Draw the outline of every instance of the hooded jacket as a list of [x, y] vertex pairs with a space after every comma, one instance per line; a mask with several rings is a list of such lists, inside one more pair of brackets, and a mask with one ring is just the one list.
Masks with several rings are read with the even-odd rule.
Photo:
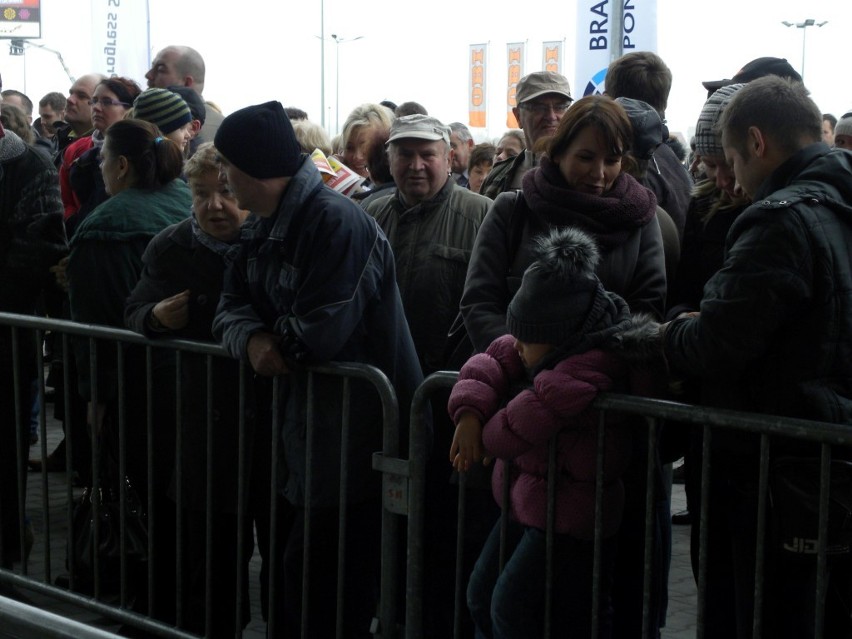
[[715, 387], [715, 396], [706, 398], [717, 406], [847, 424], [852, 423], [852, 154], [842, 150], [831, 150], [822, 142], [802, 148], [774, 171], [755, 194], [754, 203], [736, 218], [726, 239], [724, 266], [707, 282], [698, 317], [673, 321], [665, 334], [665, 351], [670, 367], [681, 373], [700, 377]]

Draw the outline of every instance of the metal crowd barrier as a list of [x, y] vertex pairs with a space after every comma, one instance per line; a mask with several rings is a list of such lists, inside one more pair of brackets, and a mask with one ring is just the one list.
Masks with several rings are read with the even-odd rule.
[[[186, 638], [201, 636], [183, 629], [181, 596], [184, 588], [182, 570], [175, 570], [175, 625], [151, 618], [155, 598], [153, 572], [157, 560], [152, 539], [157, 530], [153, 501], [153, 406], [155, 389], [152, 370], [154, 349], [173, 351], [176, 359], [175, 474], [176, 527], [174, 531], [176, 563], [180, 567], [184, 550], [181, 513], [182, 433], [180, 403], [182, 395], [180, 370], [182, 359], [190, 354], [205, 358], [206, 378], [197, 382], [207, 385], [207, 486], [212, 485], [212, 408], [211, 366], [215, 358], [229, 358], [223, 349], [213, 344], [170, 339], [151, 340], [130, 331], [63, 321], [0, 313], [0, 331], [11, 331], [13, 361], [0, 363], [14, 368], [15, 387], [19, 392], [29, 380], [20, 379], [20, 339], [35, 339], [37, 384], [44, 396], [45, 378], [42, 343], [47, 332], [60, 336], [64, 367], [64, 397], [55, 400], [65, 402], [66, 420], [71, 416], [70, 394], [76, 391], [75, 380], [69, 378], [67, 364], [72, 339], [89, 340], [91, 371], [96, 371], [104, 343], [117, 344], [117, 372], [119, 413], [120, 477], [126, 475], [126, 394], [142, 390], [125, 388], [123, 360], [126, 347], [141, 347], [145, 350], [147, 423], [148, 501], [148, 613], [133, 610], [124, 553], [126, 541], [124, 507], [120, 523], [122, 551], [120, 590], [118, 597], [103, 595], [96, 552], [93, 591], [81, 594], [72, 566], [66, 588], [53, 585], [57, 564], [50, 552], [57, 554], [57, 546], [52, 544], [51, 511], [47, 471], [43, 468], [41, 476], [42, 500], [39, 514], [44, 526], [37, 542], [44, 557], [44, 572], [39, 578], [29, 575], [25, 537], [27, 512], [33, 512], [26, 500], [27, 469], [26, 453], [18, 455], [16, 473], [19, 489], [18, 513], [0, 513], [0, 522], [5, 517], [16, 517], [21, 539], [19, 572], [0, 569], [0, 587], [28, 591], [143, 631], [150, 636]], [[359, 364], [335, 363], [307, 368], [309, 390], [316, 375], [342, 378], [341, 406], [348, 407], [351, 380], [364, 380], [374, 387], [382, 407], [383, 450], [374, 454], [374, 465], [386, 473], [382, 531], [381, 602], [372, 626], [377, 635], [392, 636], [397, 623], [395, 596], [399, 553], [404, 541], [399, 538], [401, 497], [395, 487], [403, 484], [395, 472], [399, 472], [399, 414], [395, 393], [384, 373], [373, 367]], [[244, 519], [246, 515], [248, 471], [245, 413], [247, 365], [241, 361], [239, 438], [238, 539], [234, 553], [238, 566], [244, 565]], [[269, 569], [269, 636], [276, 636], [276, 573], [282, 567], [272, 560]], [[343, 409], [340, 495], [347, 494], [346, 444], [350, 427], [347, 407]], [[260, 444], [271, 458], [270, 485], [273, 496], [276, 492], [278, 428], [272, 428], [272, 442]], [[69, 472], [64, 490], [64, 524], [70, 539], [75, 492]], [[18, 449], [26, 452], [22, 439], [30, 407], [22, 405], [20, 392], [15, 393]], [[212, 490], [207, 490], [206, 574], [211, 575]], [[279, 557], [276, 519], [276, 499], [270, 501], [270, 556]], [[206, 612], [204, 636], [210, 636], [217, 630], [211, 627], [211, 584], [208, 578], [205, 595]], [[45, 409], [41, 411], [39, 427], [42, 463], [47, 457]], [[282, 408], [278, 406], [278, 378], [273, 383], [272, 420], [276, 421]], [[312, 456], [312, 408], [308, 409], [306, 456]], [[235, 605], [238, 620], [244, 599], [249, 596], [239, 583]], [[93, 489], [97, 492], [98, 456], [93, 445]], [[305, 516], [305, 546], [311, 544], [310, 515]], [[311, 503], [311, 463], [306, 480], [306, 502]], [[71, 468], [72, 444], [70, 436], [66, 438], [66, 462]], [[339, 546], [342, 552], [347, 522], [341, 517]], [[339, 611], [346, 594], [340, 584], [336, 597]], [[98, 404], [98, 390], [93, 373], [92, 404]], [[304, 584], [311, 578], [306, 549]], [[340, 552], [338, 574], [343, 574], [346, 556]], [[126, 503], [125, 485], [121, 484], [121, 504]], [[337, 636], [344, 636], [341, 621], [337, 622]], [[303, 626], [303, 636], [311, 636]]]
[[[383, 405], [384, 448], [373, 455], [373, 468], [382, 473], [382, 543], [380, 599], [372, 630], [376, 637], [418, 639], [424, 635], [424, 581], [425, 475], [427, 458], [432, 454], [427, 406], [433, 394], [454, 384], [458, 373], [440, 372], [428, 377], [417, 391], [412, 402], [407, 459], [401, 449], [398, 406], [392, 386], [380, 371], [364, 365], [334, 363], [309, 369], [308, 377], [332, 375], [344, 378], [341, 404], [347, 407], [351, 380], [366, 380], [375, 387]], [[832, 446], [852, 446], [852, 434], [848, 426], [703, 408], [670, 402], [609, 394], [600, 396], [594, 405], [602, 412], [597, 441], [603, 443], [603, 425], [609, 412], [641, 416], [648, 424], [647, 483], [645, 533], [645, 565], [643, 605], [643, 637], [648, 636], [652, 512], [656, 446], [661, 422], [702, 426], [704, 435], [697, 614], [699, 639], [703, 637], [707, 562], [707, 514], [710, 467], [709, 447], [714, 430], [731, 429], [758, 434], [761, 438], [758, 549], [763, 547], [766, 530], [770, 437], [783, 437], [821, 444], [820, 536], [817, 547], [818, 575], [816, 594], [818, 610], [825, 599], [827, 550], [824, 535], [828, 509], [829, 462]], [[101, 342], [120, 342], [119, 363], [126, 345], [142, 347], [146, 353], [148, 425], [148, 478], [151, 483], [152, 428], [152, 354], [155, 349], [174, 351], [178, 370], [186, 353], [205, 357], [207, 376], [207, 484], [212, 482], [211, 442], [212, 360], [228, 356], [216, 345], [178, 340], [150, 340], [129, 331], [0, 313], [0, 330], [11, 330], [16, 390], [25, 382], [18, 374], [18, 342], [22, 331], [32, 331], [37, 345], [37, 381], [43, 394], [45, 382], [41, 344], [46, 331], [61, 335], [62, 352], [67, 356], [70, 338], [90, 340], [92, 370], [96, 369]], [[176, 606], [174, 626], [132, 610], [128, 596], [127, 569], [122, 561], [120, 595], [112, 602], [102, 597], [96, 577], [92, 595], [75, 592], [75, 574], [70, 574], [69, 588], [54, 587], [48, 477], [41, 472], [43, 530], [40, 534], [45, 567], [40, 579], [30, 576], [26, 559], [18, 572], [0, 569], [0, 586], [30, 591], [147, 632], [150, 636], [189, 638], [200, 636], [183, 630], [180, 595], [184, 587], [180, 571], [176, 571]], [[603, 445], [598, 446], [595, 519], [595, 555], [592, 588], [597, 598], [599, 590]], [[247, 489], [245, 409], [241, 403], [239, 430], [239, 514], [245, 518]], [[25, 558], [26, 459], [19, 456], [16, 471], [20, 487], [20, 507], [15, 516], [22, 539], [20, 553]], [[206, 499], [207, 523], [207, 575], [211, 569], [212, 495], [209, 489]], [[181, 490], [174, 495], [178, 504], [175, 537], [178, 566], [182, 555]], [[69, 476], [65, 487], [64, 522], [70, 531], [74, 493]], [[272, 428], [270, 485], [274, 491], [277, 466], [278, 428]], [[455, 633], [458, 637], [459, 619], [466, 614], [460, 590], [461, 573], [456, 573]], [[763, 595], [760, 578], [756, 579], [754, 637], [761, 637], [760, 603]], [[182, 467], [180, 414], [177, 410], [175, 467], [179, 487]], [[24, 608], [13, 604], [0, 605], [0, 617], [21, 620]], [[271, 501], [271, 555], [277, 556], [275, 500]], [[404, 610], [398, 610], [401, 582], [401, 544], [405, 544]], [[211, 636], [211, 585], [207, 580], [205, 636]], [[42, 461], [46, 456], [46, 416], [42, 410], [39, 425]], [[306, 435], [306, 456], [314, 456], [310, 409]], [[69, 409], [73, 383], [65, 369], [64, 402]], [[552, 538], [554, 491], [549, 491], [548, 537]], [[24, 406], [17, 405], [19, 449], [23, 435]], [[275, 636], [276, 605], [269, 605], [269, 636]], [[242, 518], [235, 561], [244, 562]], [[276, 604], [275, 561], [269, 579], [271, 603]], [[240, 402], [245, 402], [246, 364], [241, 364]], [[344, 410], [342, 428], [343, 452], [349, 428], [348, 410]], [[341, 457], [342, 494], [346, 494], [346, 454]], [[335, 597], [338, 611], [347, 594], [339, 583]], [[235, 609], [240, 612], [246, 593], [239, 584]], [[464, 480], [460, 481], [460, 521], [464, 516]], [[156, 556], [148, 564], [148, 588], [153, 588], [153, 568]], [[310, 516], [305, 519], [305, 544], [310, 544]], [[120, 403], [126, 391], [121, 372], [118, 377]], [[339, 575], [347, 561], [340, 542]], [[596, 602], [593, 606], [593, 633], [599, 625]], [[340, 523], [341, 540], [347, 535], [344, 515]], [[281, 410], [276, 401], [272, 406], [273, 422]], [[308, 473], [306, 498], [310, 504], [311, 479]], [[343, 636], [346, 630], [338, 620], [336, 635]], [[119, 432], [123, 432], [126, 415], [119, 419]], [[759, 561], [755, 569], [761, 578], [764, 566]], [[157, 520], [148, 520], [151, 530], [156, 531]], [[824, 633], [817, 620], [816, 638]], [[68, 449], [65, 457], [70, 465], [72, 451]], [[121, 473], [126, 469], [122, 448]], [[558, 604], [547, 599], [548, 610]], [[305, 583], [311, 578], [306, 564]], [[278, 398], [276, 379], [272, 394]], [[176, 397], [181, 397], [179, 376]], [[0, 512], [0, 521], [11, 514]]]
[[[827, 423], [696, 406], [667, 401], [607, 393], [600, 396], [593, 404], [601, 413], [598, 431], [598, 448], [595, 515], [595, 551], [593, 577], [592, 637], [596, 637], [600, 621], [597, 617], [600, 580], [601, 503], [603, 472], [603, 426], [610, 412], [642, 417], [648, 424], [646, 472], [645, 535], [642, 638], [649, 638], [650, 590], [654, 489], [655, 455], [661, 426], [664, 422], [674, 427], [701, 426], [703, 430], [702, 455], [697, 617], [697, 639], [703, 639], [706, 622], [707, 529], [710, 473], [710, 449], [712, 434], [718, 429], [729, 429], [760, 435], [758, 529], [757, 527], [753, 632], [754, 639], [764, 636], [762, 617], [764, 563], [761, 559], [767, 536], [768, 490], [770, 438], [779, 437], [820, 444], [819, 534], [817, 548], [817, 582], [814, 594], [816, 605], [814, 637], [823, 637], [827, 560], [826, 536], [829, 501], [829, 467], [832, 447], [852, 447], [852, 428], [848, 425]], [[405, 639], [423, 638], [424, 612], [423, 608], [425, 501], [425, 465], [429, 452], [429, 443], [425, 438], [411, 437], [409, 457], [409, 497], [408, 558]], [[453, 386], [459, 373], [443, 371], [429, 376], [415, 394], [411, 409], [412, 433], [422, 433], [423, 410], [434, 392]], [[554, 481], [548, 481], [548, 544], [553, 537]], [[459, 484], [459, 536], [463, 530], [461, 521], [464, 517], [464, 480]], [[548, 619], [553, 605], [548, 588], [545, 612], [545, 634], [549, 637]], [[555, 438], [550, 445], [550, 480], [555, 476]], [[462, 602], [460, 590], [461, 575], [456, 573], [456, 604]], [[460, 637], [458, 618], [467, 611], [457, 611], [453, 637]], [[503, 512], [507, 512], [508, 490], [503, 491]]]

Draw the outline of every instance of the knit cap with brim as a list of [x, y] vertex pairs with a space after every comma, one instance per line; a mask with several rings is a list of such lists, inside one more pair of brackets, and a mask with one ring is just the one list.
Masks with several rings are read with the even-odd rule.
[[627, 307], [618, 295], [605, 291], [594, 271], [599, 258], [599, 252], [594, 240], [585, 233], [575, 228], [553, 229], [549, 234], [537, 238], [534, 250], [535, 260], [525, 272], [520, 287], [508, 306], [506, 320], [508, 331], [517, 339], [528, 343], [551, 344], [565, 351], [575, 351], [577, 347], [590, 348], [600, 343]]
[[133, 117], [153, 123], [166, 135], [184, 126], [192, 121], [192, 114], [185, 100], [178, 94], [168, 90], [159, 88], [152, 88], [143, 92], [136, 98], [133, 108]]
[[717, 128], [723, 111], [733, 97], [745, 84], [739, 83], [722, 87], [715, 92], [706, 100], [696, 125], [695, 133], [696, 153], [701, 156], [710, 157], [724, 157], [721, 132]]
[[302, 151], [291, 123], [281, 103], [277, 101], [270, 101], [262, 104], [250, 106], [236, 111], [224, 118], [215, 135], [214, 144], [217, 151], [230, 163], [246, 174], [256, 179], [266, 179], [282, 177], [290, 177], [296, 174], [302, 163]]

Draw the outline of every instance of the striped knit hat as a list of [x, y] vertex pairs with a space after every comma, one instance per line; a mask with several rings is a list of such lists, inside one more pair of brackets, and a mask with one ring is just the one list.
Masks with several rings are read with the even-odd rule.
[[151, 88], [141, 93], [135, 100], [133, 110], [133, 117], [153, 123], [165, 134], [172, 132], [191, 122], [192, 118], [191, 112], [187, 104], [181, 96], [168, 90], [160, 88]]
[[700, 114], [695, 131], [696, 153], [705, 157], [724, 157], [724, 151], [722, 145], [722, 135], [718, 128], [722, 112], [734, 96], [745, 84], [739, 83], [725, 86], [715, 91], [705, 103]]

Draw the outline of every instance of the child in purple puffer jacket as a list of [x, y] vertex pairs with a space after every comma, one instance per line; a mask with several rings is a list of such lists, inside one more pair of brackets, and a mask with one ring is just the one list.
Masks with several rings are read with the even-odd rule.
[[[506, 474], [510, 485], [509, 510], [502, 515], [509, 518], [508, 560], [501, 574], [498, 570], [501, 521], [494, 528], [481, 553], [470, 580], [466, 598], [480, 638], [543, 637], [544, 617], [548, 444], [556, 435], [556, 504], [553, 561], [553, 636], [589, 637], [591, 630], [592, 580], [596, 462], [599, 413], [590, 406], [601, 391], [629, 392], [641, 379], [628, 362], [636, 355], [632, 345], [641, 342], [651, 354], [647, 336], [657, 334], [657, 325], [645, 317], [631, 317], [627, 304], [618, 295], [604, 290], [594, 271], [599, 257], [595, 241], [577, 229], [565, 227], [539, 239], [535, 262], [528, 268], [506, 314], [509, 334], [495, 340], [485, 352], [473, 356], [462, 368], [449, 400], [449, 411], [457, 426], [449, 459], [460, 473], [484, 457], [497, 459], [492, 484], [495, 499], [500, 503]], [[624, 497], [621, 478], [630, 458], [630, 435], [624, 422], [609, 418], [606, 423], [603, 489], [601, 636], [607, 636], [611, 574], [615, 534], [620, 523]]]

